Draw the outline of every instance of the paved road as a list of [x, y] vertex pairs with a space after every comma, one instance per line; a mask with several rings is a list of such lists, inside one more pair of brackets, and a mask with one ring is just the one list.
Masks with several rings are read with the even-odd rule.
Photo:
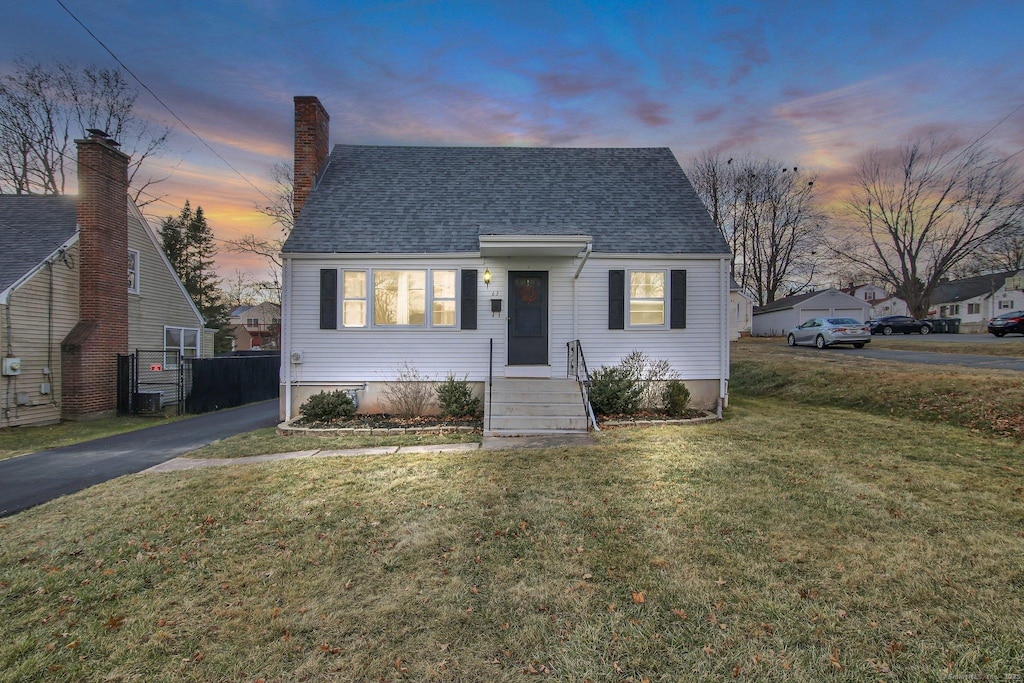
[[834, 347], [821, 351], [811, 347], [794, 347], [794, 351], [810, 353], [835, 353], [881, 360], [936, 365], [955, 365], [982, 369], [1024, 371], [1024, 358], [1020, 357], [990, 356], [971, 354], [941, 353], [881, 349], [868, 347], [861, 349]]
[[206, 414], [75, 445], [58, 448], [0, 461], [0, 517], [7, 516], [50, 500], [126, 474], [135, 473], [228, 436], [278, 424], [278, 401], [272, 400]]

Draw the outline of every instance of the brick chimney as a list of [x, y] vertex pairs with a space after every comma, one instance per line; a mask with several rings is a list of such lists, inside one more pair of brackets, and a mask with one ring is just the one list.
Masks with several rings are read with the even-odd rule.
[[294, 96], [295, 119], [294, 148], [294, 190], [293, 205], [294, 217], [297, 218], [312, 189], [317, 174], [323, 169], [329, 154], [329, 115], [316, 96]]
[[103, 131], [90, 130], [88, 139], [75, 140], [78, 150], [78, 181], [77, 220], [79, 231], [79, 321], [62, 342], [62, 413], [65, 418], [80, 419], [114, 414], [117, 404], [117, 354], [128, 352], [128, 307], [127, 284], [128, 254], [127, 205], [127, 170], [129, 157], [117, 149], [117, 144]]

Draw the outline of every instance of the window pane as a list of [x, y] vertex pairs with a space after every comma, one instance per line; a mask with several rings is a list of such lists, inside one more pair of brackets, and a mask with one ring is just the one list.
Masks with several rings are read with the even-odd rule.
[[198, 331], [193, 329], [183, 329], [184, 339], [184, 348], [189, 349], [193, 349], [198, 348]]
[[374, 325], [423, 325], [425, 321], [425, 293], [426, 271], [374, 271]]
[[664, 301], [631, 300], [630, 305], [630, 325], [664, 325]]
[[365, 301], [345, 301], [343, 305], [343, 326], [348, 327], [365, 327], [366, 321], [366, 305]]
[[664, 272], [630, 272], [630, 294], [631, 298], [664, 298]]
[[433, 309], [432, 326], [455, 326], [455, 304], [454, 300], [435, 300], [433, 303]]
[[180, 348], [181, 338], [181, 328], [167, 328], [165, 331], [165, 347], [176, 349]]
[[365, 272], [359, 271], [344, 271], [343, 298], [362, 299], [366, 298], [366, 276]]
[[455, 284], [456, 280], [455, 271], [433, 271], [433, 298], [451, 299], [455, 299]]

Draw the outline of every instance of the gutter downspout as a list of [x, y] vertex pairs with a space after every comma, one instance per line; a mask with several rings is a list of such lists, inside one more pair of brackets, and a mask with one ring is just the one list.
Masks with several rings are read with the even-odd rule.
[[592, 252], [592, 243], [588, 242], [584, 250], [582, 259], [575, 272], [572, 283], [573, 309], [573, 339], [579, 340], [578, 321], [578, 308], [577, 281], [584, 267]]
[[716, 416], [720, 421], [723, 416], [723, 409], [728, 397], [728, 376], [730, 365], [729, 314], [729, 302], [728, 298], [729, 286], [728, 282], [729, 270], [726, 263], [726, 259], [721, 259], [720, 264], [720, 335], [721, 339], [720, 366], [720, 393], [716, 408]]
[[291, 416], [291, 349], [292, 327], [291, 322], [292, 308], [291, 304], [292, 288], [292, 265], [291, 260], [287, 255], [282, 258], [284, 295], [282, 299], [282, 321], [281, 330], [282, 344], [281, 367], [281, 379], [284, 386], [284, 417], [282, 421], [287, 422]]

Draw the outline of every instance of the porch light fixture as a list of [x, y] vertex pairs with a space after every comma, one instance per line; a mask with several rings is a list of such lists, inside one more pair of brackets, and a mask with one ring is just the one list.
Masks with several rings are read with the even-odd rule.
[[492, 278], [490, 270], [489, 269], [485, 269], [483, 276], [483, 280], [485, 284], [488, 288]]

